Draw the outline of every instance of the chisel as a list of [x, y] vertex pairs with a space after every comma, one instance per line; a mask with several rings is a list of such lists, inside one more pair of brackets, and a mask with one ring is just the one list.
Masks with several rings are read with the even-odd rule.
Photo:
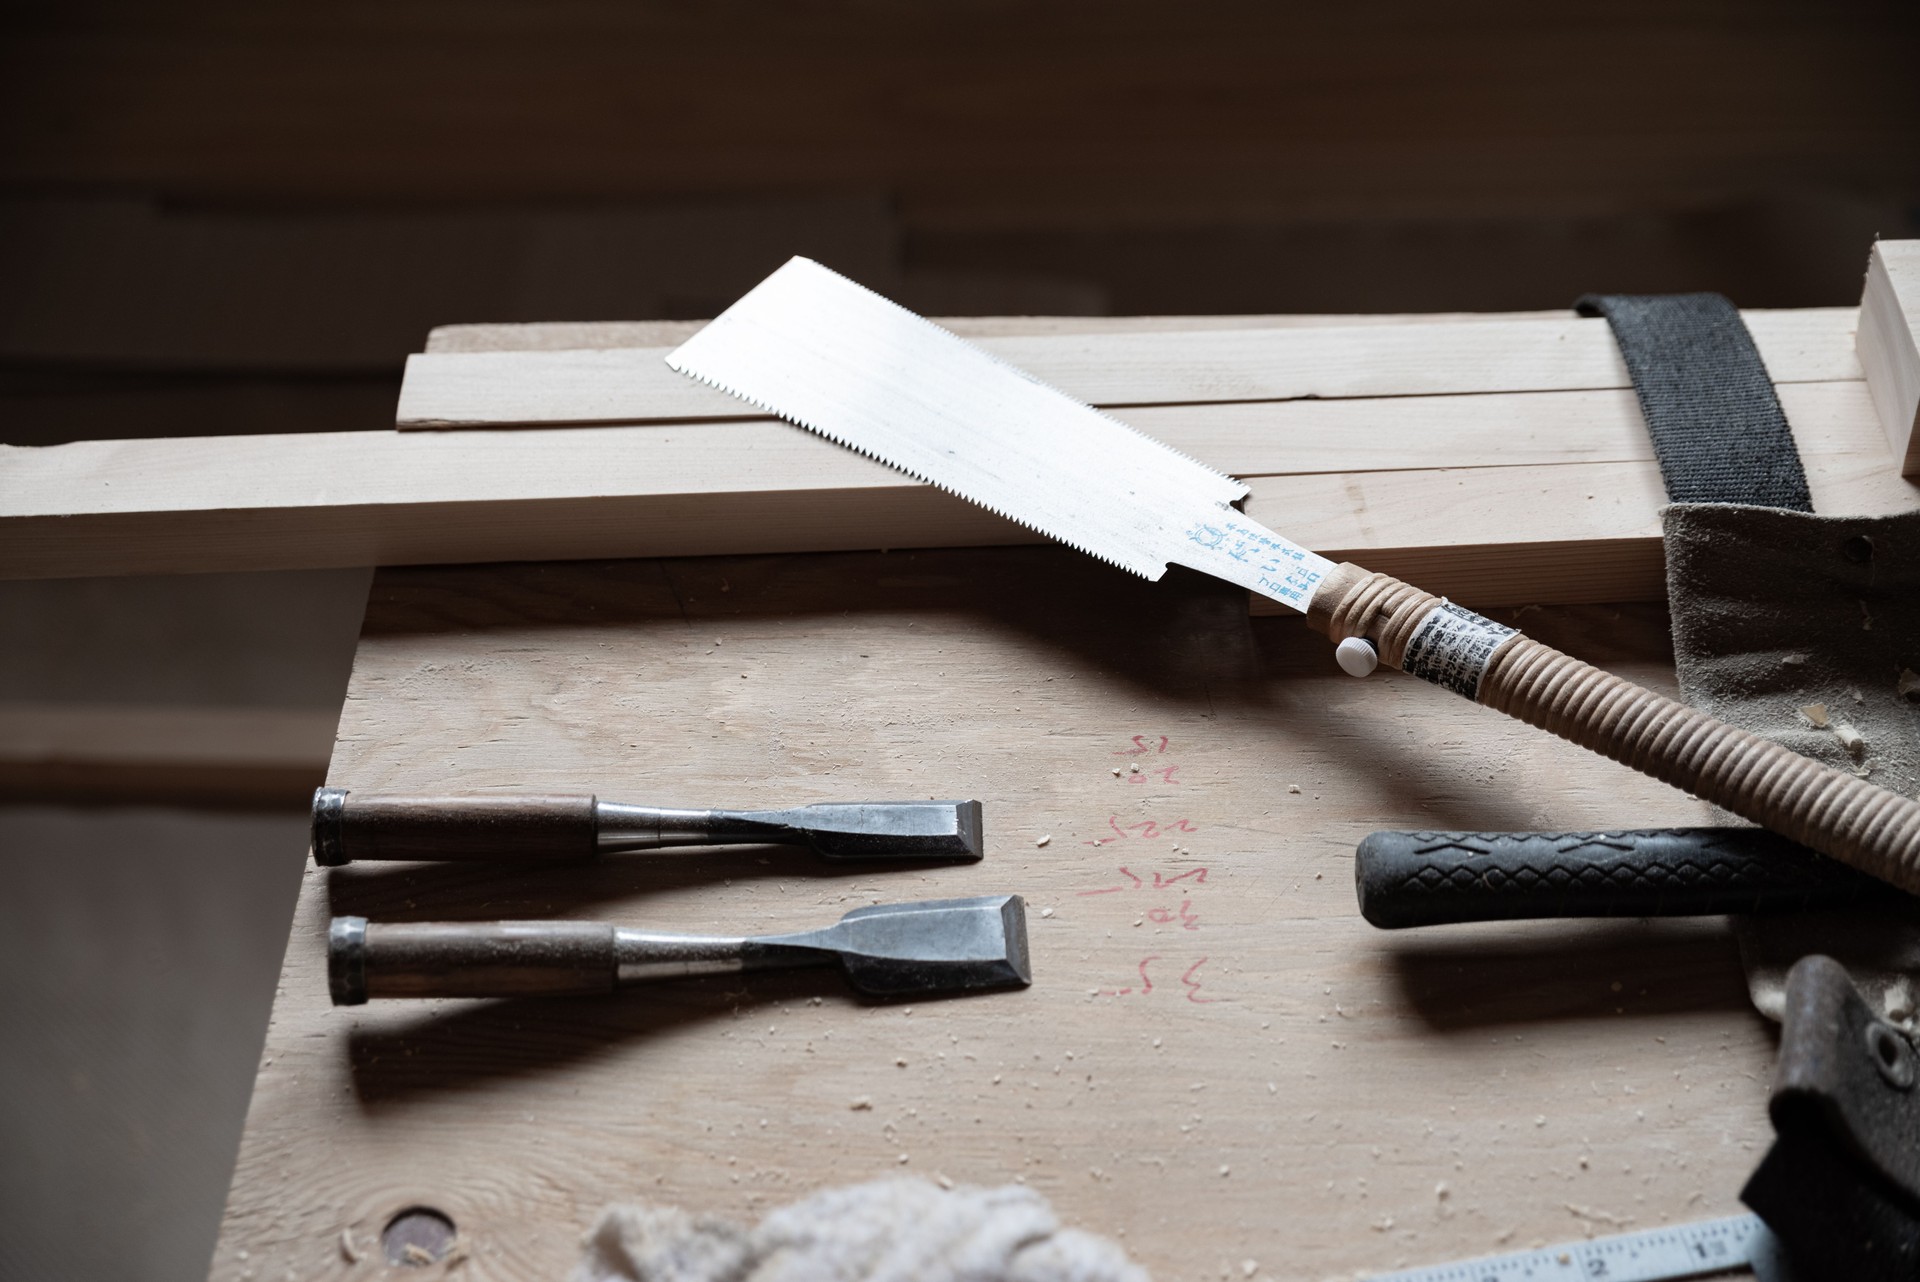
[[669, 809], [603, 801], [590, 794], [419, 797], [372, 795], [324, 786], [316, 791], [312, 808], [311, 849], [316, 865], [339, 866], [358, 860], [425, 860], [583, 862], [605, 853], [665, 848], [763, 844], [800, 845], [833, 860], [979, 860], [983, 851], [981, 808], [979, 801], [824, 803], [779, 810], [744, 811]]
[[679, 977], [837, 964], [854, 990], [877, 997], [966, 991], [1031, 984], [1024, 903], [1020, 896], [1006, 895], [879, 905], [855, 909], [831, 927], [801, 933], [758, 937], [674, 935], [591, 922], [371, 923], [361, 916], [334, 917], [329, 931], [329, 984], [335, 1005], [357, 1005], [371, 998], [474, 997], [604, 994], [632, 984]]
[[1882, 879], [1920, 892], [1920, 803], [1824, 765], [1568, 656], [1505, 626], [1385, 575], [1323, 558], [1251, 520], [1232, 506], [1248, 494], [1247, 487], [1104, 415], [810, 260], [795, 257], [666, 358], [672, 368], [1151, 581], [1178, 562], [1303, 611], [1310, 625], [1335, 641], [1342, 669], [1363, 676], [1381, 661], [1631, 766]]

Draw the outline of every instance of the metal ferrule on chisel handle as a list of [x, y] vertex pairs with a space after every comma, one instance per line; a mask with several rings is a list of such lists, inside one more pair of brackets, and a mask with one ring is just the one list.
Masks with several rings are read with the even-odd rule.
[[1560, 918], [1684, 916], [1809, 910], [1897, 896], [1889, 886], [1761, 828], [1696, 827], [1583, 833], [1382, 831], [1369, 834], [1356, 848], [1355, 881], [1361, 915], [1376, 928], [1391, 929], [1482, 921]]
[[1395, 579], [1347, 563], [1336, 566], [1319, 585], [1308, 607], [1309, 624], [1334, 640], [1366, 637], [1386, 665], [1406, 670], [1691, 793], [1742, 817], [1910, 892], [1920, 893], [1920, 803], [1818, 762], [1590, 665]]
[[738, 844], [775, 844], [804, 841], [790, 825], [759, 819], [742, 812], [658, 808], [603, 801], [596, 803], [596, 847], [601, 853], [685, 846], [714, 846]]

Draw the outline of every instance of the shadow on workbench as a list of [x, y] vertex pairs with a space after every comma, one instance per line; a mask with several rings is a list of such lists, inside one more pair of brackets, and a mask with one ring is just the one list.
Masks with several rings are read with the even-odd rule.
[[[422, 1002], [419, 1016], [352, 1031], [347, 1040], [356, 1097], [368, 1111], [404, 1104], [422, 1094], [446, 1095], [505, 1079], [556, 1073], [628, 1046], [710, 1021], [735, 1020], [814, 999], [853, 1006], [930, 1005], [935, 1002], [996, 996], [991, 993], [920, 994], [900, 999], [869, 998], [852, 992], [834, 967], [666, 981], [604, 996], [509, 998], [476, 1003], [459, 1001], [449, 1009]], [[636, 1090], [644, 1089], [644, 1077], [636, 1077]]]
[[1736, 943], [1722, 919], [1547, 921], [1429, 929], [1381, 939], [1383, 948], [1408, 1007], [1436, 1032], [1462, 1032], [1509, 1025], [1536, 1027], [1557, 1022], [1669, 1016], [1751, 1009]]
[[[1335, 678], [1332, 687], [1268, 680], [1243, 700], [1250, 711], [1269, 720], [1276, 733], [1311, 724], [1313, 754], [1323, 760], [1325, 773], [1366, 780], [1374, 792], [1371, 826], [1446, 831], [1515, 831], [1580, 825], [1554, 815], [1550, 800], [1489, 780], [1489, 770], [1455, 753], [1458, 746], [1496, 714], [1467, 705], [1449, 691], [1385, 672], [1366, 682]], [[1525, 630], [1535, 639], [1609, 670], [1628, 674], [1646, 687], [1677, 698], [1671, 671], [1671, 642], [1666, 609], [1658, 603], [1489, 609], [1494, 619]], [[1321, 676], [1333, 667], [1326, 640], [1309, 630], [1303, 618], [1273, 615], [1250, 620], [1259, 669], [1266, 678]], [[1390, 700], [1418, 708], [1418, 715], [1393, 719], [1380, 714], [1383, 701]], [[1513, 722], [1496, 731], [1520, 738], [1539, 733]], [[1569, 748], [1571, 759], [1593, 762], [1601, 777], [1612, 768]], [[1640, 821], [1622, 814], [1619, 826], [1631, 826]]]
[[679, 617], [694, 648], [709, 621], [762, 622], [779, 629], [798, 628], [819, 616], [874, 615], [923, 625], [935, 622], [1013, 630], [1079, 661], [1068, 670], [1088, 670], [1161, 697], [1206, 704], [1225, 682], [1252, 684], [1261, 666], [1250, 642], [1245, 592], [1177, 566], [1159, 583], [1150, 582], [1064, 547], [987, 547], [887, 553], [873, 552], [387, 568], [378, 573], [370, 593], [365, 635], [384, 640], [467, 631], [493, 633], [595, 628], [617, 633]]
[[887, 875], [969, 862], [937, 859], [876, 863], [829, 862], [803, 849], [768, 846], [611, 854], [593, 863], [565, 866], [565, 876], [556, 876], [553, 866], [488, 863], [434, 863], [358, 864], [329, 870], [326, 888], [331, 914], [364, 916], [377, 921], [440, 921], [528, 919], [544, 914], [566, 917], [593, 906], [635, 901], [633, 925], [648, 926], [646, 898], [679, 891], [763, 879], [866, 891]]

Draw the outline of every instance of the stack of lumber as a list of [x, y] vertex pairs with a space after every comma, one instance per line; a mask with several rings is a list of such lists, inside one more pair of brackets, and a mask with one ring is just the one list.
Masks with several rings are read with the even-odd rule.
[[1876, 242], [1872, 252], [1862, 304], [1859, 353], [1870, 392], [1878, 410], [1890, 449], [1904, 476], [1920, 476], [1920, 342], [1920, 253], [1920, 240]]
[[[1034, 534], [681, 378], [661, 358], [694, 324], [443, 327], [408, 365], [395, 431], [81, 443], [0, 453], [0, 573], [10, 577], [982, 545], [1038, 541]], [[1658, 516], [1664, 491], [1626, 371], [1604, 321], [1531, 314], [1483, 317], [1043, 319], [948, 322], [995, 353], [1251, 485], [1248, 513], [1328, 556], [1353, 559], [1478, 605], [1652, 599], [1664, 590]], [[1882, 421], [1911, 423], [1914, 293], [1909, 242], [1880, 246], [1868, 307], [1746, 313], [1801, 447], [1818, 511], [1878, 515], [1920, 508], [1920, 489], [1902, 477]]]

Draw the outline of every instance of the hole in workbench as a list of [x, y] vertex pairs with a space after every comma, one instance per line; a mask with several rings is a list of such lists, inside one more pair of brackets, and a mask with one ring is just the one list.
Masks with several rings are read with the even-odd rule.
[[433, 1208], [417, 1206], [401, 1210], [389, 1221], [382, 1235], [383, 1254], [389, 1265], [422, 1266], [437, 1263], [447, 1258], [453, 1247], [457, 1230], [450, 1217]]

